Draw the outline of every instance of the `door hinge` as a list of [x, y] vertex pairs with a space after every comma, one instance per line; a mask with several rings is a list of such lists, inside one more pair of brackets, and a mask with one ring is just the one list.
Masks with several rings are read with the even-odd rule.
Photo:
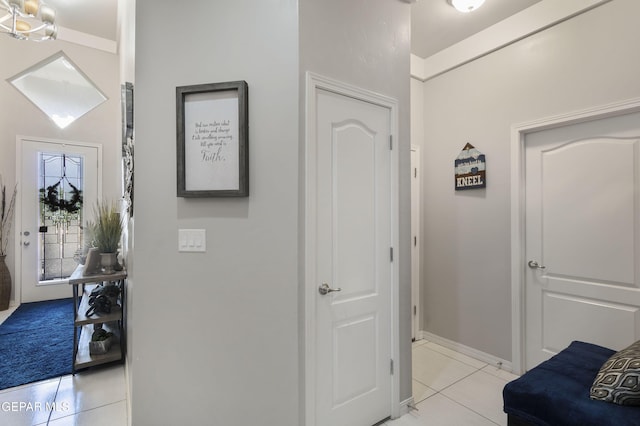
[[394, 149], [393, 148], [393, 144], [392, 135], [390, 135], [389, 138], [389, 142], [390, 150]]
[[417, 178], [417, 168], [414, 168], [414, 178]]
[[393, 247], [390, 247], [390, 260], [392, 263], [394, 259], [393, 254]]
[[415, 304], [413, 307], [413, 312], [414, 316], [417, 315], [417, 307]]
[[414, 236], [414, 246], [417, 246], [417, 236]]
[[394, 373], [394, 362], [392, 358], [390, 361], [390, 374], [393, 375]]

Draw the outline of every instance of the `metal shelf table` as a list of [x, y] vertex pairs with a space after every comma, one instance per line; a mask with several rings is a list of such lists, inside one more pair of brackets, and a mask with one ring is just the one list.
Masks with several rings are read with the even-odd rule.
[[[125, 331], [126, 317], [125, 310], [126, 302], [125, 281], [127, 276], [126, 269], [112, 274], [103, 274], [83, 275], [84, 265], [79, 265], [68, 280], [73, 289], [74, 309], [74, 345], [72, 365], [73, 375], [78, 370], [110, 362], [124, 361], [126, 352], [126, 335]], [[87, 318], [86, 313], [89, 306], [89, 299], [92, 289], [103, 283], [113, 283], [120, 288], [120, 295], [118, 300], [120, 307], [112, 310], [110, 314], [93, 314]], [[103, 324], [104, 329], [113, 333], [115, 338], [110, 350], [104, 354], [90, 354], [89, 345], [95, 324]]]

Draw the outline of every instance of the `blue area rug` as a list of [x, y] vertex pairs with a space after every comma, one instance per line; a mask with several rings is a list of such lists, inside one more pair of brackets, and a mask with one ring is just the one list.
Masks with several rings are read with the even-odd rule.
[[72, 372], [73, 348], [73, 325], [74, 321], [73, 298], [21, 304], [16, 310], [5, 322], [0, 325], [0, 390], [29, 383], [69, 374]]

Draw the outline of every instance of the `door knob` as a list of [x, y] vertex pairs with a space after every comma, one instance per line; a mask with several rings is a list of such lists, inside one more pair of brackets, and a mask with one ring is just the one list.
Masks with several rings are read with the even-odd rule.
[[337, 289], [332, 288], [331, 289], [327, 283], [323, 283], [319, 288], [318, 290], [321, 295], [325, 295], [332, 292], [336, 292], [341, 291], [341, 288], [335, 288]]
[[26, 248], [27, 247], [30, 245], [30, 242], [28, 241], [24, 241], [23, 244]]
[[528, 266], [532, 269], [537, 269], [542, 270], [546, 269], [546, 267], [541, 265], [536, 261], [535, 260], [531, 260], [528, 262]]

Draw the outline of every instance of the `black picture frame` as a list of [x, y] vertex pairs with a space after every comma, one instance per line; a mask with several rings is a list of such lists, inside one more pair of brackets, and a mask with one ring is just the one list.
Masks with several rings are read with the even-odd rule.
[[133, 84], [129, 82], [125, 82], [121, 87], [121, 101], [122, 123], [122, 150], [123, 172], [124, 192], [123, 196], [127, 206], [127, 210], [129, 217], [133, 217], [134, 207], [134, 111]]
[[176, 87], [177, 155], [177, 197], [247, 197], [249, 193], [248, 97], [248, 85], [245, 80]]

